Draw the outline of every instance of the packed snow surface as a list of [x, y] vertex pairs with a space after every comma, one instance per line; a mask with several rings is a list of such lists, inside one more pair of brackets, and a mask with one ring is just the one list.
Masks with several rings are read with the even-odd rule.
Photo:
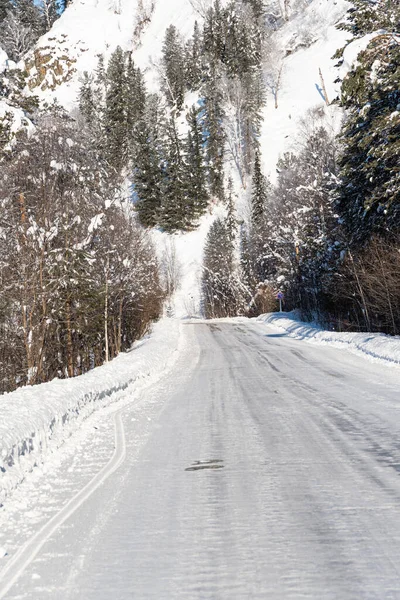
[[[383, 377], [381, 366], [337, 349], [306, 344], [269, 325], [241, 319], [221, 321], [187, 320], [182, 328], [183, 349], [168, 376], [146, 390], [139, 402], [128, 402], [114, 417], [114, 428], [104, 422], [92, 435], [94, 446], [83, 444], [69, 469], [63, 462], [54, 474], [39, 478], [36, 492], [23, 482], [18, 505], [13, 498], [0, 511], [0, 543], [8, 552], [0, 562], [0, 598], [54, 600], [166, 599], [181, 600], [292, 600], [296, 599], [341, 600], [399, 598], [400, 480], [399, 369], [386, 369]], [[76, 493], [83, 471], [98, 460], [97, 474]], [[97, 439], [106, 440], [110, 432], [107, 463]], [[30, 533], [25, 543], [16, 543], [29, 523]]]

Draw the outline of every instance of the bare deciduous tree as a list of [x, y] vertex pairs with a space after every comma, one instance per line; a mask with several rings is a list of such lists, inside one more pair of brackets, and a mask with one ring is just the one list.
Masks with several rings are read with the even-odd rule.
[[1, 24], [0, 33], [0, 43], [11, 59], [17, 62], [26, 54], [33, 45], [36, 39], [36, 37], [32, 29], [23, 25], [16, 14], [12, 11], [8, 11], [7, 16]]
[[275, 108], [278, 108], [279, 93], [281, 89], [284, 72], [284, 56], [282, 48], [279, 45], [276, 40], [273, 39], [266, 43], [264, 54], [264, 80], [266, 87], [273, 96]]

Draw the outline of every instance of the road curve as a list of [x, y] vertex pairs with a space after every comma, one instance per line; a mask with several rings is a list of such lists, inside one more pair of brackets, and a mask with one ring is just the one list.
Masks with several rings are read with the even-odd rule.
[[183, 325], [191, 352], [181, 357], [170, 376], [146, 393], [161, 401], [145, 445], [135, 454], [135, 426], [129, 407], [123, 410], [118, 439], [126, 439], [126, 451], [111, 462], [112, 469], [96, 488], [79, 498], [64, 519], [33, 541], [28, 562], [15, 561], [19, 570], [3, 596], [8, 599], [107, 600], [149, 599], [153, 600], [312, 599], [325, 600], [400, 599], [400, 370], [378, 366], [346, 352], [293, 340], [260, 324], [235, 321], [198, 322]]

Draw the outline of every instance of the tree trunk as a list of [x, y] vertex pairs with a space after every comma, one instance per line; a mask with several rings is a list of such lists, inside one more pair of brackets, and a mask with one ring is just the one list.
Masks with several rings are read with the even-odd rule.
[[105, 362], [108, 363], [109, 361], [109, 349], [108, 326], [108, 285], [109, 263], [109, 256], [107, 256], [106, 269], [105, 276], [106, 274], [105, 280], [106, 278], [105, 285], [105, 296], [104, 319], [104, 324], [105, 346]]
[[74, 375], [73, 352], [72, 328], [71, 317], [71, 304], [70, 297], [68, 296], [65, 307], [66, 311], [67, 340], [67, 367], [68, 375], [71, 379]]

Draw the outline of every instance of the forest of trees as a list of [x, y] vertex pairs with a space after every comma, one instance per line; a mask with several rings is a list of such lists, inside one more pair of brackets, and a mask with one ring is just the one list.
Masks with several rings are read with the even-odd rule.
[[44, 382], [56, 377], [71, 377], [85, 372], [129, 348], [146, 330], [150, 322], [159, 316], [163, 299], [154, 249], [145, 231], [137, 225], [131, 205], [120, 198], [121, 181], [101, 154], [93, 147], [90, 132], [64, 114], [56, 111], [39, 117], [34, 135], [22, 135], [2, 165], [3, 175], [0, 186], [0, 391], [9, 391], [20, 385]]
[[[380, 31], [361, 54], [355, 67], [343, 80], [340, 104], [345, 110], [345, 120], [338, 138], [326, 126], [322, 107], [309, 113], [304, 122], [300, 151], [286, 154], [279, 160], [277, 185], [271, 186], [262, 174], [260, 157], [256, 153], [252, 167], [251, 217], [240, 228], [240, 263], [230, 267], [229, 290], [224, 284], [224, 303], [216, 305], [214, 301], [222, 296], [220, 278], [231, 263], [231, 250], [221, 251], [217, 263], [208, 248], [215, 236], [215, 230], [209, 231], [203, 283], [206, 312], [209, 316], [222, 316], [234, 313], [255, 314], [276, 309], [275, 297], [278, 290], [284, 291], [286, 310], [299, 309], [303, 317], [320, 319], [326, 326], [342, 329], [381, 331], [392, 334], [400, 334], [400, 95], [398, 83], [400, 74], [400, 4], [385, 0], [375, 4], [364, 0], [354, 0], [345, 23], [339, 25], [351, 33], [349, 41], [373, 32]], [[268, 6], [267, 17], [278, 30], [283, 15], [272, 1]], [[210, 268], [215, 274], [214, 291], [210, 290]], [[343, 49], [338, 51], [336, 58], [342, 60]], [[237, 277], [243, 284], [238, 294]]]
[[[309, 1], [236, 0], [226, 3], [191, 0], [200, 18], [186, 42], [173, 24], [166, 29], [161, 60], [155, 65], [159, 78], [159, 93], [150, 93], [131, 53], [118, 47], [108, 60], [100, 55], [96, 71], [82, 76], [78, 108], [71, 116], [57, 106], [41, 111], [34, 97], [24, 94], [23, 74], [16, 70], [0, 79], [0, 95], [25, 111], [33, 126], [13, 137], [7, 115], [0, 123], [0, 393], [24, 385], [81, 374], [117, 355], [145, 332], [152, 320], [158, 317], [171, 284], [163, 285], [148, 229], [154, 227], [170, 233], [195, 229], [202, 215], [216, 202], [225, 206], [226, 218], [214, 220], [205, 243], [202, 285], [204, 315], [210, 317], [253, 315], [276, 309], [276, 291], [285, 292], [285, 310], [299, 309], [304, 318], [318, 318], [330, 327], [400, 333], [400, 179], [399, 4], [386, 0], [374, 5], [364, 0], [355, 0], [344, 25], [351, 39], [380, 30], [342, 83], [341, 105], [345, 110], [345, 120], [339, 138], [328, 128], [323, 106], [305, 115], [299, 146], [279, 159], [277, 182], [272, 186], [264, 175], [259, 140], [263, 109], [268, 95], [278, 107], [283, 56], [275, 41], [281, 27]], [[55, 0], [0, 0], [0, 44], [16, 62], [48, 28], [66, 7]], [[235, 171], [242, 190], [252, 200], [248, 218], [238, 219], [234, 184], [227, 174]], [[130, 198], [126, 198], [126, 181], [130, 183]], [[335, 56], [340, 64], [343, 50]]]
[[[187, 231], [195, 227], [211, 201], [223, 200], [225, 195], [224, 167], [227, 160], [231, 160], [237, 168], [244, 186], [250, 173], [260, 131], [261, 112], [265, 99], [262, 70], [262, 51], [264, 31], [260, 2], [232, 2], [223, 8], [218, 0], [207, 10], [202, 28], [196, 21], [192, 37], [184, 42], [174, 24], [168, 27], [165, 34], [162, 58], [157, 67], [160, 83], [160, 93], [151, 95], [146, 89], [143, 75], [133, 62], [131, 55], [117, 48], [106, 67], [101, 56], [96, 74], [86, 74], [82, 86], [80, 104], [81, 111], [92, 128], [96, 144], [105, 147], [115, 168], [131, 177], [137, 210], [141, 223], [147, 227], [158, 226], [167, 231]], [[198, 102], [190, 107], [185, 105], [185, 97], [190, 91], [198, 97]]]

